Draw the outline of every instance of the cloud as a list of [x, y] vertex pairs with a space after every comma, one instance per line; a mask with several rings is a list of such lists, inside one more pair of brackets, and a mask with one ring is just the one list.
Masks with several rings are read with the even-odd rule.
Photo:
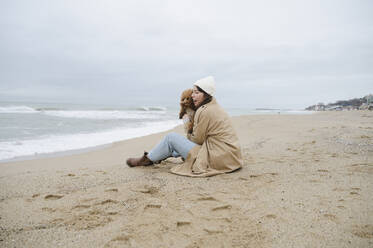
[[[257, 106], [272, 104], [284, 106], [304, 106], [312, 101], [325, 101], [339, 97], [351, 97], [356, 94], [373, 92], [371, 84], [373, 59], [373, 22], [371, 15], [373, 4], [369, 1], [235, 1], [135, 1], [24, 1], [17, 0], [1, 3], [0, 14], [0, 47], [0, 84], [9, 91], [2, 91], [0, 96], [10, 98], [54, 98], [58, 100], [117, 102], [125, 104], [135, 101], [160, 101], [158, 95], [165, 95], [161, 101], [173, 104], [178, 101], [179, 92], [186, 87], [190, 87], [195, 80], [206, 75], [214, 75], [220, 85], [222, 101], [228, 105], [237, 105], [235, 96], [248, 95], [244, 100], [246, 105]], [[296, 104], [289, 102], [290, 96], [297, 100]]]

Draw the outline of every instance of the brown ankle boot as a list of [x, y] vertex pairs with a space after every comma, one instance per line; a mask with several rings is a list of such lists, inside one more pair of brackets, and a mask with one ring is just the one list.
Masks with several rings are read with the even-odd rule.
[[138, 158], [130, 158], [126, 160], [127, 165], [131, 167], [140, 166], [145, 166], [152, 165], [153, 163], [147, 156], [148, 153], [146, 152], [144, 152], [144, 155], [142, 157]]

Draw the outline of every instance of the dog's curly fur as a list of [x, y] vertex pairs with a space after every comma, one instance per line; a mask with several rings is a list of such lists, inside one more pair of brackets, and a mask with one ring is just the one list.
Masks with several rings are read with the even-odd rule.
[[181, 107], [179, 115], [179, 119], [182, 119], [185, 114], [187, 114], [189, 118], [190, 121], [186, 124], [186, 130], [188, 133], [192, 133], [193, 129], [194, 118], [195, 108], [196, 110], [192, 97], [192, 89], [187, 89], [182, 92], [181, 97], [180, 105]]

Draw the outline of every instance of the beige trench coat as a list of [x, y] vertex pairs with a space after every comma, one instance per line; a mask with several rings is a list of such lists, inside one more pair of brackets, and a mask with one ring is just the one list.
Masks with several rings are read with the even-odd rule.
[[172, 168], [171, 172], [175, 174], [194, 177], [204, 177], [213, 176], [219, 174], [231, 172], [241, 168], [242, 164], [242, 158], [240, 145], [235, 131], [228, 115], [213, 98], [212, 101], [202, 106], [196, 111], [194, 119], [193, 133], [188, 135], [188, 139], [197, 144], [188, 154], [187, 158], [184, 163], [178, 165]]

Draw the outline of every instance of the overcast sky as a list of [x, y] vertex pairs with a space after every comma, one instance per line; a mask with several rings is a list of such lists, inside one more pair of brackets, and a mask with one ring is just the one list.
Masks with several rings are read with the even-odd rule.
[[168, 105], [177, 104], [181, 91], [192, 86], [197, 79], [210, 75], [215, 76], [217, 87], [217, 100], [225, 107], [244, 107], [303, 108], [319, 102], [325, 103], [363, 96], [373, 92], [373, 1], [367, 0], [303, 1], [299, 0], [245, 1], [179, 1], [69, 0], [53, 1], [5, 0], [0, 2], [0, 100], [53, 101], [121, 104], [126, 105]]

